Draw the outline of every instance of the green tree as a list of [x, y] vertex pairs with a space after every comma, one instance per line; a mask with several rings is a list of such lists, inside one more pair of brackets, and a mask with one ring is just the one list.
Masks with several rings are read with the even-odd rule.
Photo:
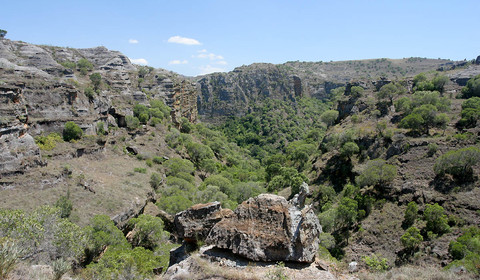
[[446, 121], [445, 117], [441, 119], [436, 119], [438, 109], [434, 105], [428, 104], [426, 105], [422, 105], [414, 109], [413, 112], [401, 120], [399, 126], [403, 128], [407, 128], [417, 132], [423, 132], [429, 135], [429, 129], [437, 124], [443, 126]]
[[83, 132], [81, 128], [75, 123], [71, 121], [70, 121], [66, 123], [63, 130], [63, 137], [64, 141], [68, 141], [77, 140], [81, 138], [83, 134]]
[[191, 174], [195, 171], [194, 164], [190, 161], [186, 159], [176, 158], [171, 158], [164, 162], [165, 172], [167, 176], [174, 176], [179, 173], [182, 172]]
[[444, 213], [444, 208], [436, 203], [433, 205], [427, 203], [423, 216], [424, 219], [427, 223], [426, 230], [437, 234], [441, 234], [449, 232], [450, 228], [448, 225], [448, 221], [447, 217]]
[[397, 170], [395, 166], [387, 164], [385, 160], [379, 159], [368, 161], [365, 168], [361, 174], [355, 179], [360, 187], [367, 186], [380, 186], [389, 184], [393, 181], [397, 174]]
[[408, 205], [405, 212], [404, 217], [404, 223], [403, 221], [404, 226], [409, 227], [413, 225], [418, 216], [418, 208], [417, 204], [413, 201], [410, 201]]
[[412, 253], [415, 252], [423, 241], [423, 238], [419, 230], [415, 227], [409, 227], [406, 232], [402, 235], [401, 240], [402, 245], [407, 251]]
[[337, 209], [337, 215], [336, 222], [346, 227], [348, 227], [352, 226], [357, 219], [358, 213], [358, 202], [352, 199], [347, 197], [343, 197], [340, 202]]
[[89, 76], [89, 77], [93, 85], [95, 91], [98, 91], [100, 88], [102, 82], [102, 78], [100, 74], [101, 73], [94, 73]]
[[449, 151], [437, 159], [434, 166], [434, 171], [438, 176], [442, 176], [446, 174], [450, 174], [456, 178], [463, 181], [471, 179], [473, 175], [473, 167], [480, 162], [480, 149], [475, 147], [468, 147], [460, 149], [457, 150]]
[[138, 128], [140, 124], [140, 120], [136, 117], [132, 116], [126, 116], [125, 118], [126, 126], [128, 130], [134, 130]]
[[480, 97], [473, 97], [463, 102], [461, 115], [462, 117], [458, 124], [460, 127], [471, 128], [476, 127], [477, 123], [480, 118]]
[[130, 219], [128, 223], [130, 227], [134, 228], [132, 238], [132, 245], [135, 247], [141, 246], [152, 250], [156, 248], [161, 242], [165, 242], [168, 240], [169, 234], [163, 230], [164, 225], [161, 218], [142, 214], [135, 218]]
[[96, 256], [107, 246], [118, 246], [124, 248], [130, 248], [130, 246], [122, 232], [116, 227], [111, 219], [106, 215], [96, 215], [90, 220], [90, 225], [85, 228], [89, 239], [88, 250], [87, 254], [92, 258]]
[[476, 97], [480, 97], [480, 74], [469, 80], [464, 88], [462, 88], [462, 93], [464, 98]]
[[389, 83], [381, 87], [377, 94], [377, 98], [380, 99], [388, 99], [391, 105], [392, 103], [393, 105], [393, 99], [394, 97], [404, 93], [405, 89], [399, 84]]
[[283, 167], [279, 170], [280, 174], [273, 177], [269, 183], [267, 188], [269, 192], [278, 191], [291, 186], [291, 195], [298, 193], [300, 187], [303, 182], [308, 182], [307, 177], [303, 173], [299, 173], [296, 168], [288, 167]]
[[434, 89], [440, 92], [441, 93], [443, 93], [444, 89], [444, 86], [448, 83], [449, 79], [447, 76], [443, 75], [437, 75], [433, 78], [432, 82], [434, 86]]
[[328, 110], [323, 113], [322, 113], [320, 117], [323, 122], [329, 127], [333, 125], [336, 121], [339, 115], [339, 112], [335, 110]]
[[0, 29], [0, 38], [4, 38], [6, 36], [7, 32], [6, 30]]
[[364, 91], [364, 88], [359, 86], [352, 86], [350, 90], [351, 92], [352, 97], [357, 98], [361, 97]]
[[340, 150], [341, 155], [348, 158], [352, 157], [355, 154], [359, 153], [359, 149], [358, 145], [354, 142], [345, 142], [347, 143], [343, 144]]
[[190, 158], [194, 164], [199, 168], [203, 160], [212, 159], [214, 156], [213, 152], [210, 148], [209, 146], [199, 143], [195, 142], [191, 142], [186, 145], [187, 152]]

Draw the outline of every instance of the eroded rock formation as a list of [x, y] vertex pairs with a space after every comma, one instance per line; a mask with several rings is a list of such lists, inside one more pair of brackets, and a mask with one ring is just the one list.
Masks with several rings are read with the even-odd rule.
[[219, 248], [230, 249], [234, 253], [255, 261], [282, 261], [313, 262], [318, 248], [318, 236], [322, 231], [320, 224], [312, 208], [308, 206], [300, 208], [291, 201], [287, 201], [284, 197], [271, 194], [262, 194], [254, 198], [251, 198], [239, 205], [232, 216], [224, 218], [212, 228], [206, 240], [206, 244], [212, 244]]

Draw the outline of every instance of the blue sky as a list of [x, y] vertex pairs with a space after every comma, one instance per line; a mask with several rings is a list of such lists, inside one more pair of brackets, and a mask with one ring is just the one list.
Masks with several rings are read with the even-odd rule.
[[59, 1], [33, 1], [9, 0], [3, 1], [0, 19], [0, 28], [8, 31], [7, 38], [33, 43], [80, 48], [101, 46], [120, 51], [136, 62], [163, 68], [191, 76], [217, 71], [229, 71], [236, 67], [257, 62], [281, 63], [294, 60], [307, 61], [330, 61], [375, 58], [400, 58], [412, 56], [458, 60], [471, 59], [480, 54], [480, 15], [480, 1], [408, 0], [358, 1], [263, 0], [249, 1], [206, 0], [186, 1], [179, 0], [137, 1], [107, 0]]

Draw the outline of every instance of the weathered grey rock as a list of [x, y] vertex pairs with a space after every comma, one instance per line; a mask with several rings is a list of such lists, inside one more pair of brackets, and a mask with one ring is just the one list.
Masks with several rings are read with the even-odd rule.
[[212, 244], [219, 248], [230, 249], [234, 253], [256, 261], [284, 261], [313, 262], [319, 245], [319, 234], [322, 230], [317, 217], [310, 206], [300, 209], [284, 198], [273, 194], [262, 194], [244, 202], [238, 206], [233, 215], [225, 218], [213, 227], [206, 240], [206, 244]]
[[348, 266], [348, 268], [349, 272], [353, 272], [352, 273], [357, 271], [358, 269], [357, 264], [358, 266], [358, 263], [354, 261], [352, 262], [350, 262]]
[[10, 174], [20, 172], [24, 172], [30, 168], [44, 164], [42, 160], [41, 161], [40, 151], [34, 140], [22, 127], [13, 131], [5, 129], [0, 129], [0, 175]]
[[222, 209], [220, 202], [212, 202], [205, 204], [198, 204], [193, 206], [186, 210], [176, 214], [174, 222], [178, 238], [183, 239], [188, 242], [205, 239], [213, 226], [223, 218], [231, 215], [232, 211], [228, 209]]

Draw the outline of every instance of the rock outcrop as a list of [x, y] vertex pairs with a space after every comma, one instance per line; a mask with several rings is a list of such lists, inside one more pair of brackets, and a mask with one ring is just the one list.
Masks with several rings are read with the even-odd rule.
[[[206, 240], [206, 244], [211, 244], [219, 248], [230, 249], [234, 253], [255, 261], [280, 261], [313, 262], [317, 251], [319, 241], [318, 236], [322, 231], [318, 219], [310, 206], [300, 208], [291, 201], [287, 201], [284, 197], [271, 194], [262, 194], [254, 198], [251, 198], [239, 205], [232, 216], [224, 218], [212, 228]], [[301, 198], [296, 200], [301, 202]]]
[[232, 215], [232, 211], [229, 209], [222, 209], [219, 201], [210, 203], [195, 205], [175, 215], [174, 224], [178, 238], [183, 239], [187, 242], [191, 242], [199, 240], [205, 240], [205, 239], [214, 225], [225, 217], [228, 217]]

